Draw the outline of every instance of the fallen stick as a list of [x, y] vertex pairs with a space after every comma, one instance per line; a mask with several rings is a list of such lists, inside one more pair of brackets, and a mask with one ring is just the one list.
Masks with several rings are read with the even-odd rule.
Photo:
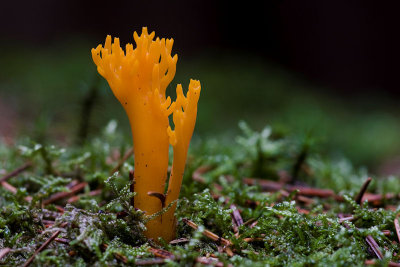
[[[392, 267], [400, 267], [400, 263], [398, 263], [390, 261], [390, 262], [387, 263], [387, 266]], [[366, 265], [376, 265], [376, 261], [372, 259], [373, 260], [367, 260], [363, 263]]]
[[360, 205], [361, 205], [362, 199], [369, 185], [372, 180], [371, 176], [370, 178], [369, 176], [363, 184], [359, 192], [355, 198], [356, 203]]
[[47, 205], [51, 203], [55, 202], [61, 199], [69, 197], [78, 192], [86, 187], [87, 183], [85, 181], [74, 186], [69, 190], [71, 191], [64, 192], [60, 192], [56, 193], [49, 198], [43, 201], [43, 205]]
[[11, 250], [11, 249], [7, 247], [8, 248], [4, 248], [0, 250], [0, 260], [8, 254]]
[[176, 239], [169, 242], [169, 244], [173, 245], [175, 244], [186, 243], [190, 241], [189, 239], [185, 238], [178, 238], [180, 239]]
[[134, 154], [134, 150], [132, 146], [124, 155], [120, 160], [116, 166], [112, 169], [110, 173], [111, 175], [118, 171], [127, 159]]
[[38, 254], [43, 250], [58, 236], [61, 231], [62, 230], [57, 230], [57, 231], [53, 233], [51, 237], [44, 242], [34, 253], [24, 264], [23, 267], [25, 267], [29, 266]]
[[5, 181], [1, 182], [0, 183], [1, 184], [3, 188], [12, 193], [15, 194], [17, 193], [17, 189], [16, 188]]
[[386, 236], [390, 236], [391, 235], [391, 231], [389, 230], [382, 230], [382, 233]]
[[379, 246], [371, 235], [369, 235], [366, 237], [366, 241], [367, 243], [370, 247], [374, 253], [377, 257], [379, 259], [383, 259], [383, 255], [379, 247]]
[[387, 200], [395, 198], [399, 198], [400, 196], [399, 194], [388, 193], [386, 194], [377, 194], [365, 193], [364, 196], [363, 200], [365, 201], [366, 200], [370, 203], [376, 206], [381, 205], [383, 200]]
[[394, 220], [394, 222], [396, 233], [399, 241], [400, 243], [400, 227], [398, 219], [398, 218], [397, 216]]
[[139, 260], [135, 260], [135, 262], [134, 262], [136, 266], [141, 266], [154, 265], [158, 265], [165, 264], [166, 262], [166, 260], [162, 258], [155, 258], [153, 259]]
[[291, 192], [295, 190], [299, 190], [298, 195], [314, 197], [326, 198], [330, 197], [341, 198], [335, 194], [333, 190], [327, 189], [322, 189], [303, 186], [289, 185], [278, 182], [267, 180], [258, 179], [252, 178], [243, 178], [243, 182], [248, 185], [260, 185], [261, 189], [265, 191], [276, 192], [282, 189], [286, 190]]
[[195, 170], [192, 175], [193, 180], [201, 183], [205, 183], [206, 182], [203, 176], [202, 175], [213, 168], [209, 167], [211, 166], [201, 166]]
[[149, 248], [149, 252], [150, 252], [157, 257], [159, 257], [161, 258], [175, 260], [175, 254], [174, 256], [171, 252], [164, 250], [151, 247]]
[[[286, 190], [289, 192], [296, 190], [298, 190], [297, 196], [298, 200], [306, 203], [311, 202], [307, 199], [299, 198], [301, 196], [312, 197], [327, 198], [331, 197], [338, 201], [342, 201], [345, 199], [341, 196], [336, 194], [333, 190], [327, 189], [311, 188], [313, 187], [294, 185], [290, 185], [280, 182], [273, 181], [269, 180], [252, 178], [243, 178], [242, 180], [244, 184], [251, 185], [256, 185], [260, 186], [263, 191], [272, 192], [276, 192], [282, 190]], [[361, 189], [359, 194], [364, 201], [366, 200], [375, 205], [380, 205], [383, 199], [387, 199], [400, 198], [400, 194], [387, 193], [383, 195], [381, 194], [375, 194], [367, 193], [366, 189], [372, 178], [368, 178]], [[209, 166], [201, 166], [193, 172], [192, 179], [195, 181], [202, 183], [206, 183], [206, 179], [202, 175], [213, 168]]]
[[[17, 188], [16, 188], [10, 184], [5, 181], [1, 182], [0, 183], [0, 184], [3, 188], [12, 193], [15, 194], [17, 193]], [[30, 196], [28, 196], [24, 198], [27, 202], [30, 202], [32, 199], [32, 197]]]
[[[214, 241], [219, 242], [224, 245], [228, 246], [232, 244], [229, 240], [223, 238], [208, 230], [204, 230], [203, 233], [203, 235], [209, 238]], [[198, 229], [198, 225], [190, 220], [185, 218], [182, 221], [192, 228], [196, 230]]]
[[260, 237], [248, 237], [250, 238], [245, 238], [242, 240], [249, 243], [252, 242], [260, 242], [264, 241], [264, 238]]
[[[128, 260], [127, 257], [117, 252], [114, 252], [113, 254], [116, 259], [120, 261], [121, 261], [126, 264], [127, 262], [128, 264]], [[108, 248], [108, 244], [105, 244], [105, 243], [101, 245], [101, 248], [105, 250]]]
[[20, 167], [9, 173], [5, 175], [1, 178], [0, 177], [0, 182], [4, 182], [8, 180], [10, 178], [15, 176], [24, 171], [33, 165], [32, 164], [31, 162], [30, 162], [28, 162], [26, 163]]
[[55, 238], [55, 241], [59, 243], [65, 244], [69, 244], [70, 240], [62, 238]]
[[[196, 257], [196, 262], [204, 265], [211, 266], [221, 267], [226, 266], [221, 262], [217, 260], [219, 259], [207, 257], [198, 257], [197, 259]], [[227, 266], [231, 266], [233, 265], [229, 265]]]
[[78, 195], [70, 197], [67, 201], [68, 203], [72, 203], [78, 201], [81, 197], [86, 195], [87, 196], [96, 196], [101, 194], [102, 190], [103, 189], [98, 189], [96, 190], [90, 191], [90, 192], [86, 194]]
[[233, 224], [233, 229], [235, 233], [238, 233], [238, 228], [242, 225], [244, 224], [243, 220], [239, 211], [235, 205], [233, 204], [229, 207], [233, 210], [232, 211], [231, 215]]
[[346, 221], [351, 221], [355, 219], [355, 217], [354, 216], [351, 216], [347, 217], [340, 217], [339, 219], [339, 223], [342, 223]]

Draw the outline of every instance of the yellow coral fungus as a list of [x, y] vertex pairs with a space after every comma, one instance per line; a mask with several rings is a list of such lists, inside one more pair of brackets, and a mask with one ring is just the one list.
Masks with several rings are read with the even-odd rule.
[[[149, 34], [145, 26], [140, 37], [135, 31], [133, 36], [136, 43], [136, 48], [131, 44], [126, 45], [125, 52], [120, 46], [119, 38], [114, 38], [114, 43], [108, 35], [104, 46], [100, 45], [92, 51], [93, 60], [97, 67], [98, 72], [107, 80], [114, 94], [124, 108], [129, 118], [133, 137], [135, 164], [134, 163], [135, 191], [134, 204], [136, 208], [145, 211], [147, 215], [152, 215], [168, 205], [178, 199], [186, 161], [187, 152], [194, 128], [197, 114], [197, 105], [201, 88], [199, 81], [191, 80], [186, 98], [180, 84], [176, 89], [177, 97], [175, 102], [172, 102], [170, 97], [166, 97], [166, 89], [174, 77], [176, 71], [177, 55], [171, 56], [173, 39], [154, 39], [155, 33]], [[176, 207], [176, 202], [166, 213], [148, 222], [146, 235], [151, 238], [163, 237], [167, 242], [175, 237], [175, 219], [174, 214]], [[169, 148], [170, 143], [173, 147], [173, 165], [166, 193], [164, 195], [165, 185], [167, 180]], [[168, 116], [173, 115], [174, 131], [170, 128]]]

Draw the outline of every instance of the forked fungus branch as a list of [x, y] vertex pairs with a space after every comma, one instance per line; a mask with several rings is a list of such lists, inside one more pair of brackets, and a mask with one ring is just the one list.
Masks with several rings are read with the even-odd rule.
[[[187, 152], [194, 128], [197, 114], [197, 105], [201, 89], [200, 82], [191, 79], [186, 97], [183, 92], [182, 86], [178, 85], [176, 89], [177, 96], [176, 101], [171, 101], [171, 97], [166, 97], [166, 89], [174, 77], [176, 71], [177, 55], [171, 56], [173, 39], [155, 38], [155, 32], [149, 34], [145, 26], [140, 37], [135, 31], [133, 36], [136, 44], [136, 48], [131, 44], [127, 44], [124, 51], [120, 46], [119, 38], [114, 38], [113, 43], [111, 36], [107, 36], [104, 47], [100, 45], [92, 51], [93, 60], [97, 67], [98, 72], [107, 80], [114, 94], [124, 108], [129, 118], [132, 131], [134, 147], [135, 187], [136, 195], [134, 199], [134, 206], [150, 215], [158, 212], [164, 207], [178, 199], [186, 161]], [[172, 207], [164, 214], [148, 222], [146, 235], [151, 238], [163, 237], [167, 242], [175, 238], [175, 223], [174, 212], [176, 208], [176, 202]], [[164, 194], [168, 168], [169, 145], [173, 145], [173, 165], [165, 197], [165, 204], [154, 196], [154, 192]], [[169, 115], [173, 115], [174, 129], [169, 126]]]

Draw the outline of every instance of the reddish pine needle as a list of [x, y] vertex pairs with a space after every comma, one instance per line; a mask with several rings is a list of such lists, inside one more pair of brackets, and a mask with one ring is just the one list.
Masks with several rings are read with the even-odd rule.
[[36, 256], [37, 255], [43, 250], [58, 236], [61, 231], [62, 230], [57, 230], [57, 231], [53, 233], [51, 237], [44, 242], [34, 253], [24, 264], [23, 267], [27, 267], [28, 266], [32, 263]]
[[397, 216], [394, 220], [394, 222], [396, 233], [399, 241], [400, 243], [400, 227], [398, 219], [398, 218]]
[[369, 234], [366, 238], [366, 241], [367, 243], [370, 247], [374, 253], [377, 257], [379, 259], [383, 259], [383, 255], [380, 249], [378, 244], [376, 242], [374, 238], [370, 235]]
[[359, 192], [355, 198], [356, 203], [360, 205], [362, 201], [364, 195], [369, 185], [372, 180], [371, 176], [370, 178], [369, 176], [363, 184]]
[[9, 173], [0, 178], [0, 183], [3, 182], [7, 181], [8, 179], [13, 177], [19, 174], [27, 169], [32, 166], [32, 163], [30, 162], [28, 162], [26, 163], [20, 167]]
[[62, 199], [65, 198], [69, 197], [82, 190], [87, 186], [87, 183], [85, 181], [74, 186], [67, 192], [62, 192], [56, 193], [51, 196], [47, 199], [43, 201], [43, 205], [47, 205]]
[[7, 248], [0, 249], [0, 260], [8, 254], [11, 250], [11, 249], [7, 247]]

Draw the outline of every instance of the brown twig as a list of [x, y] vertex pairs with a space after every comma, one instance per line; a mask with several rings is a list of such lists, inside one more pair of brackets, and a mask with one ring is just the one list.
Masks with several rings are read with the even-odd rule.
[[355, 219], [355, 217], [354, 216], [344, 217], [343, 216], [339, 218], [339, 223], [342, 223], [346, 221], [351, 221]]
[[[205, 265], [210, 266], [223, 267], [224, 265], [225, 264], [221, 262], [217, 260], [219, 259], [208, 257], [198, 257], [197, 259], [196, 257], [196, 262]], [[231, 266], [233, 265], [229, 265], [227, 266]]]
[[69, 190], [71, 191], [63, 192], [59, 192], [54, 194], [47, 199], [43, 201], [43, 205], [47, 205], [51, 203], [55, 202], [61, 199], [69, 197], [82, 190], [87, 186], [87, 183], [85, 181], [74, 186]]
[[322, 189], [309, 187], [303, 186], [289, 186], [286, 188], [290, 191], [299, 190], [298, 195], [308, 196], [313, 197], [327, 198], [332, 197], [336, 199], [340, 199], [340, 196], [337, 196], [334, 192], [333, 190], [327, 189]]
[[[208, 230], [205, 230], [201, 233], [205, 236], [216, 242], [220, 243], [225, 246], [220, 250], [225, 250], [228, 256], [232, 257], [234, 254], [230, 248], [229, 246], [232, 245], [231, 241], [227, 240]], [[189, 226], [196, 230], [198, 229], [198, 225], [188, 219], [184, 218], [183, 221]]]
[[121, 261], [126, 264], [127, 262], [128, 264], [128, 260], [126, 256], [120, 254], [115, 252], [114, 255], [114, 256], [116, 259]]
[[202, 175], [208, 171], [212, 169], [212, 167], [210, 166], [201, 166], [195, 170], [192, 175], [192, 179], [195, 181], [202, 183], [205, 183], [205, 180], [203, 176]]
[[264, 191], [272, 192], [276, 192], [284, 188], [284, 184], [283, 183], [267, 180], [251, 178], [243, 178], [243, 182], [248, 185], [258, 185]]
[[[116, 252], [112, 254], [114, 255], [114, 256], [117, 260], [121, 261], [126, 264], [127, 262], [128, 264], [128, 260], [127, 257], [117, 252]], [[102, 249], [105, 250], [108, 248], [108, 244], [103, 243], [101, 246]]]
[[111, 175], [120, 170], [120, 169], [124, 163], [128, 158], [134, 154], [134, 150], [132, 146], [124, 155], [120, 160], [116, 166], [112, 169], [110, 173]]
[[65, 244], [69, 244], [70, 240], [62, 238], [55, 238], [55, 241], [59, 243]]
[[58, 213], [59, 211], [62, 215], [65, 211], [64, 207], [58, 206], [60, 205], [55, 205], [55, 207], [58, 211]]
[[166, 260], [162, 258], [153, 258], [155, 259], [140, 260], [136, 260], [135, 263], [136, 266], [140, 266], [155, 265], [165, 264], [166, 262]]
[[157, 257], [159, 257], [161, 258], [175, 260], [175, 254], [174, 256], [171, 252], [164, 250], [151, 247], [149, 248], [149, 252], [150, 252]]
[[0, 260], [8, 254], [11, 250], [10, 248], [6, 247], [7, 248], [0, 249]]
[[54, 224], [56, 222], [52, 220], [48, 220], [42, 219], [42, 223], [47, 225], [52, 224]]
[[24, 264], [23, 267], [25, 267], [29, 266], [38, 254], [43, 250], [58, 236], [61, 231], [62, 230], [57, 230], [57, 231], [53, 233], [51, 237], [44, 242], [34, 253]]
[[[70, 197], [67, 201], [68, 203], [72, 203], [78, 201], [81, 197], [85, 195], [85, 194], [81, 195], [78, 195]], [[91, 191], [86, 195], [91, 196], [96, 196], [101, 194], [102, 193], [102, 189], [99, 189]]]
[[394, 220], [394, 222], [396, 233], [399, 241], [400, 243], [400, 227], [398, 219], [398, 218], [397, 216]]
[[238, 227], [239, 227], [244, 224], [243, 220], [239, 211], [236, 206], [232, 204], [230, 207], [232, 209], [231, 218], [232, 216], [233, 226], [234, 232], [238, 233]]
[[376, 206], [381, 205], [383, 200], [387, 200], [397, 198], [399, 198], [400, 196], [399, 194], [390, 193], [384, 194], [373, 194], [366, 192], [363, 199]]
[[382, 230], [382, 233], [386, 236], [390, 236], [391, 235], [391, 231], [389, 230]]
[[374, 253], [377, 257], [379, 259], [383, 259], [383, 255], [379, 247], [379, 246], [371, 235], [369, 235], [366, 237], [366, 241], [367, 243], [370, 247]]
[[[400, 263], [398, 263], [390, 261], [390, 262], [387, 263], [387, 266], [390, 267], [400, 267]], [[366, 265], [376, 265], [376, 261], [372, 259], [371, 260], [367, 260], [363, 263]]]
[[226, 253], [229, 257], [233, 257], [234, 255], [233, 251], [232, 250], [229, 246], [226, 246], [222, 249], [224, 249]]
[[[219, 242], [224, 245], [227, 246], [228, 246], [232, 244], [229, 240], [223, 238], [208, 230], [204, 230], [203, 233], [203, 235], [209, 238], [214, 241]], [[182, 218], [183, 222], [192, 228], [196, 230], [198, 229], [198, 225], [190, 220], [185, 218]]]
[[26, 163], [20, 167], [9, 173], [0, 178], [0, 183], [3, 182], [7, 181], [10, 178], [15, 176], [24, 171], [33, 165], [32, 164], [31, 162], [30, 162], [28, 162]]
[[254, 237], [252, 238], [245, 238], [242, 240], [249, 243], [254, 242], [260, 242], [264, 241], [264, 238], [260, 237]]
[[[12, 193], [15, 194], [17, 193], [17, 188], [16, 188], [10, 184], [5, 181], [1, 182], [0, 183], [0, 184], [3, 188]], [[32, 199], [32, 197], [30, 196], [28, 196], [24, 198], [27, 202], [30, 202]]]
[[17, 193], [17, 189], [16, 188], [5, 181], [1, 182], [0, 181], [0, 186], [1, 184], [3, 188], [12, 193], [15, 194]]
[[190, 241], [189, 239], [185, 238], [178, 238], [180, 239], [176, 239], [169, 242], [169, 244], [173, 245], [182, 243], [186, 243]]
[[244, 222], [244, 225], [250, 225], [256, 221], [258, 219], [254, 218], [249, 219], [248, 221]]
[[367, 189], [369, 185], [372, 180], [372, 178], [370, 177], [368, 177], [361, 187], [359, 192], [355, 198], [356, 203], [360, 205], [365, 192], [366, 192]]
[[303, 209], [299, 207], [296, 207], [299, 213], [304, 214], [308, 214], [311, 212], [309, 210]]
[[316, 202], [313, 199], [305, 196], [300, 195], [296, 195], [296, 200], [297, 200], [304, 203], [308, 205], [314, 204]]
[[336, 199], [340, 199], [340, 196], [337, 196], [332, 190], [328, 189], [322, 189], [303, 186], [293, 185], [289, 185], [278, 182], [267, 180], [251, 178], [243, 178], [243, 183], [250, 185], [259, 185], [263, 191], [276, 192], [282, 189], [286, 190], [290, 192], [296, 190], [300, 191], [296, 194], [298, 195], [324, 198], [333, 197]]
[[77, 180], [73, 180], [68, 184], [65, 186], [70, 189], [71, 188], [78, 184], [80, 182]]
[[[273, 181], [269, 180], [252, 178], [243, 178], [242, 180], [244, 184], [251, 185], [256, 185], [260, 186], [263, 191], [274, 192], [280, 191], [281, 189], [291, 192], [295, 190], [298, 190], [297, 196], [298, 200], [307, 203], [311, 203], [310, 199], [302, 198], [305, 197], [314, 197], [327, 198], [332, 197], [340, 201], [344, 199], [340, 196], [336, 195], [333, 190], [327, 189], [322, 189], [296, 185], [290, 185], [280, 182]], [[201, 183], [205, 183], [206, 181], [203, 174], [213, 168], [209, 166], [201, 166], [195, 170], [192, 176], [193, 180]], [[227, 180], [228, 179], [233, 177], [226, 176]]]
[[338, 214], [339, 220], [340, 223], [343, 223], [344, 226], [348, 229], [351, 227], [346, 223], [346, 220], [350, 220], [350, 217], [347, 217], [345, 216], [341, 213]]

